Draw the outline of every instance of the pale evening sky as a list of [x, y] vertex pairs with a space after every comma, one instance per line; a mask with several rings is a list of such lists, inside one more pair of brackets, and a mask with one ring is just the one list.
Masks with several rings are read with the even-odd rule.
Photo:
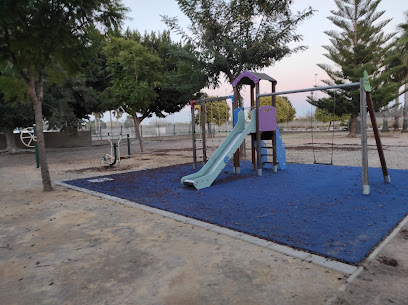
[[[308, 46], [307, 50], [288, 57], [263, 70], [278, 81], [277, 91], [313, 87], [315, 82], [315, 74], [317, 74], [317, 85], [322, 84], [319, 80], [327, 78], [324, 72], [315, 64], [331, 62], [322, 55], [326, 52], [321, 46], [329, 43], [328, 37], [323, 32], [327, 30], [338, 30], [326, 17], [331, 15], [330, 10], [337, 9], [333, 0], [295, 0], [292, 6], [292, 11], [302, 10], [310, 6], [316, 11], [312, 17], [299, 26], [297, 33], [303, 35], [302, 45]], [[125, 27], [142, 32], [162, 31], [168, 28], [162, 21], [162, 15], [179, 18], [182, 27], [187, 28], [189, 21], [181, 12], [175, 0], [153, 0], [149, 1], [133, 0], [123, 0], [123, 4], [130, 9], [128, 15], [129, 19], [125, 21]], [[378, 9], [386, 11], [381, 20], [393, 18], [384, 31], [389, 32], [396, 31], [397, 25], [404, 22], [404, 11], [408, 10], [407, 0], [383, 0]], [[288, 95], [299, 116], [305, 115], [312, 108], [305, 100], [306, 94]], [[223, 84], [216, 90], [204, 89], [208, 94], [221, 96], [232, 93], [232, 87], [227, 84]], [[179, 113], [170, 118], [176, 121], [189, 121], [188, 109], [184, 109]], [[261, 81], [261, 93], [270, 91], [270, 82], [265, 82], [263, 86]], [[172, 35], [173, 40], [180, 40], [176, 35]], [[245, 101], [246, 107], [249, 102]], [[144, 124], [149, 122], [144, 120]]]

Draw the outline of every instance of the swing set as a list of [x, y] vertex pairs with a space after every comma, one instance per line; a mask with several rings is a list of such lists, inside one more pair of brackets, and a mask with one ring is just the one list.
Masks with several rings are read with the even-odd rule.
[[257, 94], [257, 99], [263, 96], [271, 96], [291, 94], [295, 93], [319, 91], [333, 89], [356, 88], [360, 87], [360, 95], [361, 139], [362, 165], [363, 194], [367, 195], [370, 194], [369, 178], [368, 173], [368, 159], [367, 136], [367, 110], [369, 113], [373, 130], [382, 170], [385, 183], [390, 183], [391, 181], [388, 171], [377, 123], [376, 120], [371, 94], [371, 87], [368, 78], [368, 73], [364, 70], [364, 77], [360, 78], [360, 81], [353, 83], [310, 88], [261, 94]]
[[[344, 84], [276, 92], [276, 80], [265, 74], [248, 71], [243, 71], [232, 84], [234, 89], [234, 97], [228, 96], [200, 100], [191, 102], [192, 128], [193, 154], [193, 168], [197, 168], [197, 150], [201, 148], [203, 152], [202, 159], [204, 166], [199, 172], [183, 177], [181, 183], [187, 186], [193, 186], [198, 189], [210, 186], [233, 154], [234, 158], [234, 173], [240, 174], [239, 145], [247, 134], [251, 134], [252, 144], [252, 160], [253, 168], [257, 170], [257, 175], [262, 176], [262, 170], [267, 162], [263, 162], [265, 156], [271, 155], [273, 157], [272, 168], [275, 173], [279, 167], [284, 170], [286, 163], [285, 149], [276, 122], [276, 96], [296, 93], [343, 89], [348, 88], [360, 88], [361, 145], [362, 159], [362, 178], [363, 194], [370, 194], [368, 171], [367, 125], [367, 111], [369, 112], [384, 179], [385, 184], [391, 181], [388, 171], [376, 120], [371, 95], [371, 88], [366, 70], [359, 82]], [[207, 161], [205, 127], [205, 102], [218, 101], [227, 99], [233, 99], [234, 129], [210, 160]], [[253, 118], [246, 128], [243, 110], [238, 108], [234, 100], [239, 101], [239, 95], [237, 85], [251, 84], [251, 114]], [[200, 109], [202, 130], [201, 139], [196, 138], [195, 125], [195, 108]], [[259, 82], [262, 78], [272, 82], [272, 93], [259, 94]], [[264, 139], [272, 139], [272, 154], [265, 154], [265, 149], [261, 144]], [[272, 106], [260, 106], [260, 97], [271, 97]], [[332, 153], [329, 165], [333, 165], [334, 132], [332, 138]], [[197, 147], [197, 142], [200, 140], [202, 147]], [[316, 159], [314, 154], [314, 164], [318, 164]], [[334, 99], [333, 112], [335, 111], [335, 101]], [[279, 154], [278, 149], [283, 153]], [[280, 156], [282, 161], [278, 160]]]

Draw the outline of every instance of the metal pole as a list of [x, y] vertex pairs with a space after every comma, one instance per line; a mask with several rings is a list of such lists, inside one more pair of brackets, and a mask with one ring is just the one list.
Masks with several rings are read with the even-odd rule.
[[[255, 140], [253, 135], [251, 135], [251, 152], [252, 166], [254, 171], [256, 168], [255, 162], [256, 158], [255, 153]], [[251, 101], [250, 99], [251, 110], [255, 103], [254, 98], [254, 87], [255, 86], [251, 85], [250, 94]]]
[[128, 148], [127, 146], [128, 150], [128, 157], [129, 159], [131, 154], [130, 151], [130, 136], [131, 135], [127, 134], [127, 144]]
[[37, 135], [36, 124], [33, 124], [34, 141], [35, 149], [36, 166], [36, 168], [39, 168], [40, 166], [39, 160], [39, 156], [37, 140]]
[[191, 107], [192, 129], [192, 136], [193, 154], [193, 169], [196, 169], [197, 165], [196, 147], [196, 141], [195, 124], [195, 114], [194, 103], [191, 103]]
[[[277, 172], [277, 145], [276, 147], [277, 140], [276, 135], [276, 131], [273, 131], [272, 133], [273, 159], [273, 172]], [[276, 108], [276, 95], [273, 95], [272, 98], [272, 106]], [[272, 92], [276, 92], [276, 82], [272, 82]]]
[[280, 95], [305, 92], [318, 91], [332, 89], [339, 89], [344, 88], [359, 87], [360, 85], [359, 81], [358, 83], [354, 83], [338, 85], [334, 85], [322, 87], [317, 87], [301, 89], [285, 91], [268, 93], [261, 94], [257, 94], [257, 97]]
[[211, 98], [196, 100], [196, 103], [202, 103], [216, 101], [221, 101], [232, 98], [229, 96], [223, 96], [221, 97]]
[[[234, 110], [238, 108], [239, 98], [239, 93], [237, 88], [235, 86], [234, 89], [234, 94], [233, 111], [232, 109], [233, 116], [233, 120], [232, 118], [233, 123], [233, 127], [235, 127], [235, 112]], [[240, 172], [240, 166], [239, 147], [236, 152], [234, 154], [234, 173], [239, 174]]]
[[202, 140], [203, 158], [204, 165], [207, 161], [207, 157], [206, 150], [207, 152], [206, 141], [206, 113], [205, 104], [201, 104], [201, 114]]
[[379, 133], [375, 115], [373, 104], [370, 92], [366, 92], [366, 99], [369, 112], [371, 120], [377, 148], [379, 156], [383, 174], [385, 183], [389, 183], [391, 182], [386, 163], [383, 149], [380, 136]]
[[256, 112], [255, 110], [256, 118], [256, 137], [257, 157], [257, 174], [258, 176], [262, 176], [262, 172], [261, 153], [261, 145], [260, 140], [261, 142], [261, 136], [259, 128], [259, 108], [260, 104], [259, 91], [259, 82], [255, 85], [256, 91]]
[[370, 190], [368, 172], [368, 161], [367, 138], [366, 117], [367, 111], [366, 100], [366, 96], [364, 88], [364, 78], [360, 78], [360, 105], [361, 127], [361, 135], [362, 167], [363, 189], [363, 194], [366, 195], [370, 194]]

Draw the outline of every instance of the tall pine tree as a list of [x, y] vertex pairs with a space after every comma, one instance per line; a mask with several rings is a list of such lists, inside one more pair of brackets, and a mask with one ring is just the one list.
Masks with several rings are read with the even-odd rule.
[[[322, 46], [329, 52], [325, 56], [334, 63], [335, 67], [325, 64], [318, 64], [328, 75], [331, 79], [322, 81], [327, 85], [336, 84], [344, 84], [352, 82], [358, 82], [363, 75], [364, 69], [368, 72], [372, 80], [374, 106], [376, 110], [386, 105], [395, 97], [398, 86], [396, 82], [391, 81], [390, 75], [399, 67], [391, 69], [384, 69], [387, 65], [387, 55], [394, 44], [390, 42], [395, 33], [385, 34], [382, 30], [392, 19], [380, 21], [385, 11], [376, 11], [381, 0], [334, 0], [338, 10], [331, 10], [332, 15], [327, 18], [342, 31], [328, 31], [324, 33], [330, 37], [331, 45]], [[354, 88], [341, 90], [324, 92], [330, 97], [317, 100], [308, 99], [309, 103], [329, 112], [333, 110], [333, 99], [336, 103], [336, 115], [351, 114], [351, 123], [349, 136], [355, 137], [357, 129], [357, 119], [359, 112], [359, 91]]]
[[403, 109], [403, 127], [402, 132], [408, 132], [408, 10], [405, 13], [405, 23], [399, 24], [399, 28], [402, 32], [398, 39], [397, 50], [399, 53], [399, 57], [403, 65], [403, 70], [405, 74], [404, 104]]

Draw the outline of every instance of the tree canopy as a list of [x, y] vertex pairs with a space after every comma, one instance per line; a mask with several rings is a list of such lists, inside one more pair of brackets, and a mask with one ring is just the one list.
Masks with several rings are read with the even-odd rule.
[[[399, 26], [401, 33], [398, 38], [397, 46], [396, 48], [399, 59], [403, 65], [402, 72], [405, 73], [405, 79], [407, 82], [408, 76], [408, 10], [405, 13], [405, 23], [401, 23]], [[403, 125], [402, 132], [408, 132], [408, 83], [405, 83], [404, 97], [403, 116]]]
[[120, 4], [119, 0], [101, 0], [43, 1], [23, 0], [19, 1], [3, 0], [0, 4], [0, 63], [9, 62], [25, 83], [34, 107], [35, 120], [37, 127], [37, 141], [39, 153], [39, 158], [44, 191], [52, 191], [52, 186], [45, 151], [42, 105], [44, 96], [44, 83], [48, 76], [58, 65], [66, 71], [75, 71], [79, 68], [80, 60], [84, 58], [84, 53], [92, 46], [89, 38], [92, 31], [96, 26], [105, 27], [112, 31], [117, 31], [124, 16], [126, 9]]
[[200, 51], [200, 59], [205, 65], [206, 74], [213, 85], [217, 87], [222, 72], [230, 84], [244, 69], [251, 70], [262, 69], [287, 56], [306, 48], [300, 45], [292, 47], [293, 43], [297, 43], [302, 40], [302, 36], [295, 33], [298, 25], [313, 13], [311, 8], [294, 14], [289, 8], [292, 1], [270, 0], [272, 1], [256, 0], [177, 0], [181, 10], [189, 19], [191, 23], [187, 31], [180, 26], [177, 18], [163, 16], [165, 23], [174, 31], [182, 36], [184, 40], [193, 46], [195, 50]]
[[200, 96], [200, 89], [206, 86], [207, 80], [202, 71], [195, 52], [191, 50], [191, 46], [172, 42], [168, 32], [146, 34], [142, 36], [137, 32], [126, 31], [124, 37], [114, 37], [106, 44], [105, 51], [110, 81], [110, 85], [106, 91], [114, 106], [122, 108], [134, 118], [137, 136], [139, 140], [141, 151], [143, 147], [140, 135], [139, 125], [145, 118], [150, 117], [154, 114], [159, 117], [163, 117], [167, 114], [176, 112], [183, 108], [190, 100]]
[[[388, 104], [395, 96], [396, 90], [401, 84], [390, 81], [390, 77], [397, 68], [390, 70], [386, 69], [388, 54], [393, 45], [390, 41], [395, 34], [384, 34], [383, 29], [391, 20], [380, 20], [385, 11], [377, 11], [380, 0], [335, 0], [337, 10], [333, 10], [328, 18], [341, 31], [326, 31], [325, 34], [329, 36], [331, 45], [322, 46], [329, 53], [323, 54], [335, 64], [336, 68], [326, 64], [318, 64], [329, 76], [331, 80], [322, 80], [326, 85], [341, 84], [359, 81], [365, 69], [371, 76], [371, 83], [373, 90], [373, 102], [376, 110]], [[308, 99], [308, 102], [331, 113], [334, 97], [336, 100], [336, 115], [351, 114], [351, 121], [350, 136], [355, 136], [356, 132], [357, 117], [359, 112], [359, 91], [354, 88], [334, 91], [328, 90], [324, 92], [330, 97], [317, 100]]]
[[[281, 96], [276, 96], [276, 103], [277, 119], [277, 123], [289, 122], [293, 120], [295, 117], [296, 111], [287, 97]], [[260, 97], [260, 106], [270, 106], [271, 104], [271, 97]], [[251, 118], [250, 113], [249, 113], [247, 118]]]
[[30, 126], [34, 123], [34, 115], [32, 106], [27, 97], [27, 91], [24, 83], [19, 79], [13, 76], [9, 68], [3, 67], [0, 71], [0, 130], [6, 134], [7, 142], [7, 150], [12, 152], [17, 150], [17, 147], [14, 138], [13, 132], [15, 128], [22, 128]]

